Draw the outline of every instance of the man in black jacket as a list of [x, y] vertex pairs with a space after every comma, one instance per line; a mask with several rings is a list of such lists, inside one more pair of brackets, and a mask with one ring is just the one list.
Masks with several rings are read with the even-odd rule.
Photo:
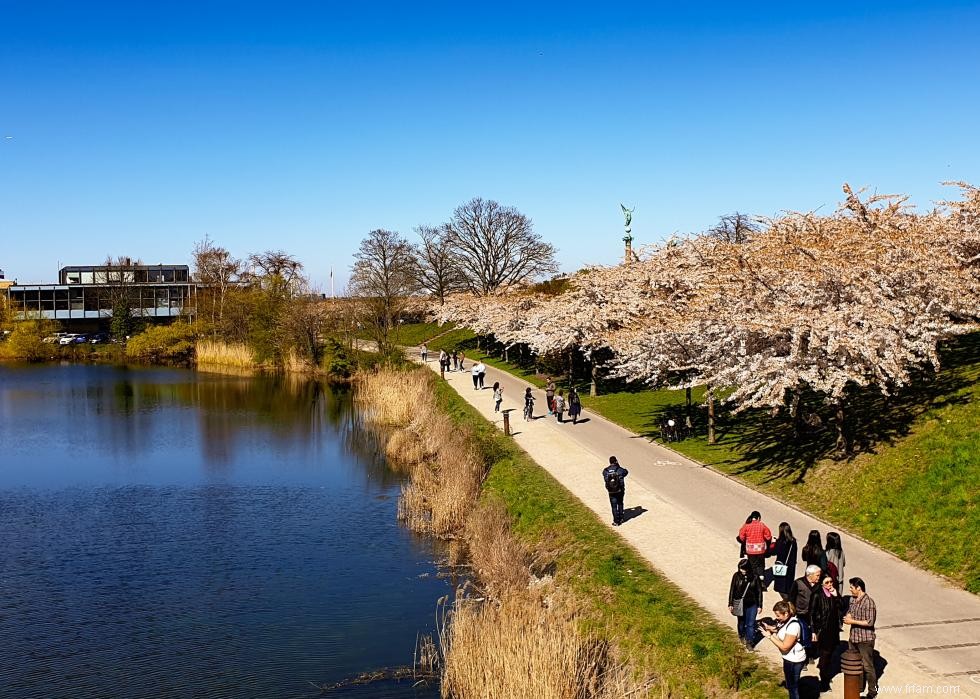
[[789, 594], [789, 600], [796, 609], [797, 616], [802, 617], [812, 631], [814, 627], [811, 611], [813, 596], [817, 594], [822, 594], [819, 589], [822, 570], [818, 565], [809, 565], [805, 570], [805, 575], [794, 582]]
[[614, 526], [619, 526], [623, 521], [623, 517], [625, 486], [625, 481], [628, 471], [619, 464], [615, 456], [610, 456], [608, 466], [603, 470], [602, 474], [609, 497], [611, 506]]

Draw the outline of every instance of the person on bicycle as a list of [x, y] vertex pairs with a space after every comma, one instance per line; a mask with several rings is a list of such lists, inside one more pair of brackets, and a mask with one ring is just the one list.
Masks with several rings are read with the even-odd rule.
[[524, 398], [524, 417], [525, 421], [531, 420], [533, 416], [534, 399], [532, 394], [532, 390], [529, 386], [526, 390]]

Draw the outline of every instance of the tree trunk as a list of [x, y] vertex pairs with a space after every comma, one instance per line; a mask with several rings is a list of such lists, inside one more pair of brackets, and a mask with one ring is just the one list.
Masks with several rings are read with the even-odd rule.
[[597, 369], [594, 361], [591, 366], [591, 371], [590, 396], [598, 396], [597, 387]]
[[690, 416], [692, 405], [692, 388], [689, 384], [685, 389], [686, 409], [686, 414]]
[[568, 383], [569, 387], [574, 386], [574, 350], [570, 348], [568, 352]]
[[707, 423], [707, 438], [708, 444], [712, 445], [716, 443], [715, 430], [715, 421], [714, 400], [713, 387], [709, 383], [706, 390], [708, 419]]
[[794, 389], [791, 394], [790, 409], [790, 415], [793, 425], [794, 438], [799, 439], [802, 431], [802, 422], [799, 409], [800, 393], [798, 389]]
[[509, 362], [508, 355], [508, 347], [505, 346], [503, 350], [503, 358], [505, 362]]
[[838, 400], [835, 405], [835, 418], [837, 433], [836, 447], [839, 452], [848, 456], [851, 452], [851, 446], [847, 434], [845, 423], [846, 418], [844, 404], [842, 400]]

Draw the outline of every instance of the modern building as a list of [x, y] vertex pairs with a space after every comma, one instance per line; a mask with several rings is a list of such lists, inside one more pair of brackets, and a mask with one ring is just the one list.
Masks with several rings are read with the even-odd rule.
[[124, 263], [117, 265], [71, 266], [63, 267], [59, 272], [59, 284], [25, 285], [15, 284], [0, 292], [5, 293], [16, 318], [43, 318], [61, 321], [72, 328], [85, 329], [96, 328], [112, 317], [112, 309], [124, 300], [131, 309], [132, 314], [150, 321], [169, 322], [181, 316], [194, 315], [196, 311], [196, 285], [190, 281], [189, 268], [185, 265], [145, 265]]

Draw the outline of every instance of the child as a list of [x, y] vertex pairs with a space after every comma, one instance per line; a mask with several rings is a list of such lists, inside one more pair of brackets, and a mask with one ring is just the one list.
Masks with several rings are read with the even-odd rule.
[[558, 423], [563, 423], [563, 414], [565, 410], [565, 399], [563, 393], [563, 391], [559, 390], [557, 395], [554, 400], [554, 410]]
[[526, 390], [524, 400], [524, 418], [526, 422], [532, 419], [533, 413], [534, 399], [532, 394], [532, 390], [529, 386]]
[[502, 401], [502, 396], [503, 390], [498, 381], [493, 384], [493, 398], [495, 402], [495, 412], [500, 412], [500, 408]]

